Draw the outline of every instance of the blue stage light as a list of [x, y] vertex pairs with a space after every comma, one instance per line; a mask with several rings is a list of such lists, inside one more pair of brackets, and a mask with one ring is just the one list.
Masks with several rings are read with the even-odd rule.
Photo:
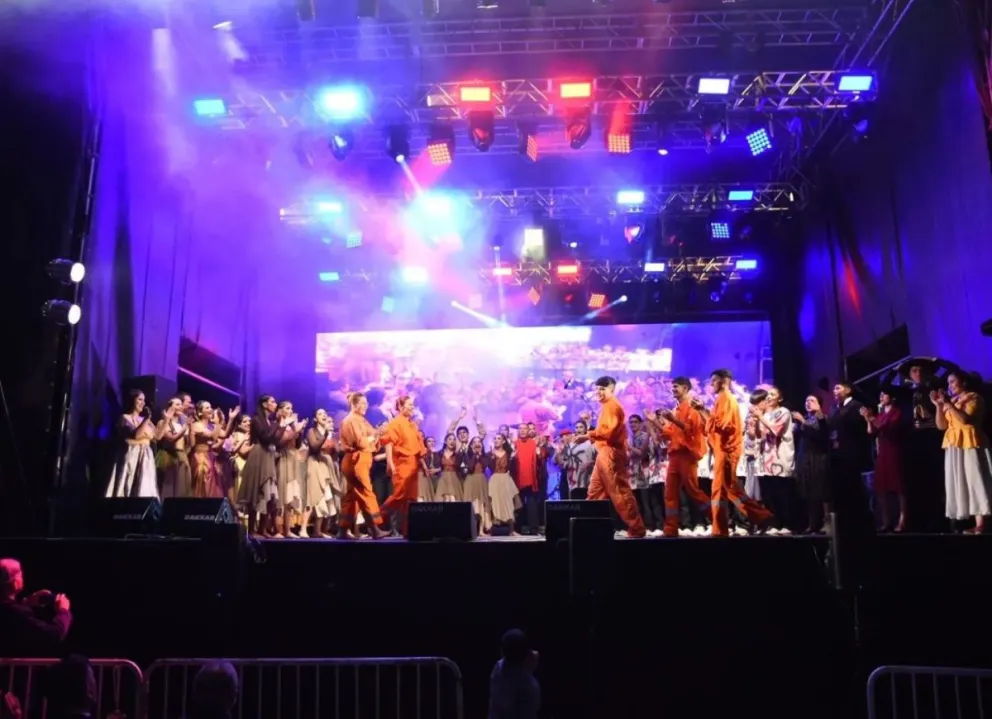
[[427, 283], [429, 279], [429, 275], [426, 269], [422, 267], [403, 267], [400, 273], [402, 279], [405, 283], [413, 285], [422, 285]]
[[322, 89], [317, 93], [315, 105], [319, 113], [327, 119], [337, 121], [347, 121], [359, 119], [367, 114], [366, 101], [366, 93], [363, 88], [351, 86], [341, 86]]
[[343, 206], [340, 202], [332, 201], [321, 201], [316, 203], [316, 211], [320, 214], [341, 214], [343, 211]]
[[871, 92], [874, 88], [875, 79], [873, 75], [866, 75], [850, 74], [848, 75], [842, 75], [837, 82], [837, 91], [844, 93], [858, 93]]
[[319, 272], [319, 278], [321, 282], [336, 282], [340, 280], [340, 274], [337, 272]]
[[736, 261], [735, 266], [737, 270], [756, 270], [758, 265], [757, 259], [742, 259]]
[[749, 133], [746, 138], [752, 156], [757, 156], [771, 149], [772, 148], [771, 139], [766, 128], [761, 128]]
[[617, 204], [628, 206], [638, 206], [643, 205], [645, 198], [645, 192], [638, 190], [622, 190], [617, 193]]
[[386, 313], [392, 313], [395, 308], [395, 300], [391, 297], [387, 296], [383, 297], [381, 305], [381, 310]]
[[728, 193], [728, 201], [733, 202], [751, 202], [754, 198], [754, 190], [730, 190]]
[[730, 226], [728, 222], [720, 221], [710, 223], [710, 231], [712, 239], [730, 239]]
[[347, 233], [346, 240], [346, 248], [353, 248], [360, 247], [362, 244], [363, 234], [359, 231]]
[[221, 99], [215, 98], [209, 99], [201, 99], [194, 101], [194, 110], [197, 116], [204, 117], [217, 117], [227, 115], [227, 110], [225, 102]]
[[429, 194], [421, 197], [420, 201], [420, 205], [424, 214], [433, 218], [446, 218], [450, 216], [452, 212], [452, 201], [448, 196], [437, 194]]

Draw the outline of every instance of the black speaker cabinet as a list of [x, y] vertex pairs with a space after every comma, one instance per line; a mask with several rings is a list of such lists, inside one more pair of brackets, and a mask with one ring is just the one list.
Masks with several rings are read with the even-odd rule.
[[615, 552], [614, 526], [612, 518], [593, 518], [573, 516], [570, 520], [570, 526], [568, 547], [569, 567], [569, 589], [571, 598], [594, 600], [605, 595], [613, 585], [615, 578], [614, 572], [616, 567]]
[[470, 541], [476, 539], [478, 529], [472, 503], [468, 502], [415, 502], [409, 506], [409, 541], [455, 540]]
[[90, 535], [107, 538], [120, 538], [130, 535], [147, 535], [160, 533], [160, 525], [163, 515], [163, 508], [157, 498], [110, 498], [97, 500], [92, 507], [89, 520]]
[[228, 536], [236, 536], [238, 532], [237, 516], [228, 499], [204, 498], [168, 498], [164, 504], [163, 528], [166, 534], [179, 537], [202, 539], [211, 539]]
[[553, 542], [569, 538], [570, 522], [573, 517], [601, 519], [612, 519], [611, 510], [611, 503], [607, 500], [563, 500], [545, 502], [545, 521], [546, 539]]

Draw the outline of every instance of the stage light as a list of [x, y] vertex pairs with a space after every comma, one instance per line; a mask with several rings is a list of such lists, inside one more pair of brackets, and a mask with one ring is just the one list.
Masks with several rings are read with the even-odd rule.
[[359, 119], [367, 114], [366, 101], [367, 92], [363, 88], [354, 86], [326, 87], [316, 94], [315, 106], [318, 112], [327, 120], [340, 121], [347, 121]]
[[628, 301], [628, 299], [627, 295], [623, 295], [618, 298], [618, 302], [620, 303], [624, 303]]
[[752, 156], [757, 156], [772, 149], [772, 145], [768, 130], [765, 128], [759, 128], [746, 135], [746, 140]]
[[512, 268], [508, 267], [494, 267], [493, 270], [493, 277], [511, 277], [513, 273]]
[[442, 123], [433, 123], [431, 127], [426, 150], [431, 163], [436, 166], [450, 165], [453, 161], [454, 149], [454, 131], [450, 125]]
[[194, 101], [194, 110], [196, 115], [202, 117], [217, 117], [227, 115], [227, 110], [225, 102], [221, 99], [214, 98], [212, 99], [200, 99]]
[[527, 295], [532, 304], [536, 306], [539, 302], [541, 298], [541, 294], [536, 288], [532, 287], [528, 292]]
[[81, 320], [81, 309], [78, 305], [62, 300], [48, 300], [42, 307], [42, 316], [56, 324], [61, 325], [75, 325]]
[[359, 230], [354, 232], [351, 232], [346, 235], [346, 248], [356, 248], [362, 246], [363, 235]]
[[704, 109], [701, 114], [702, 130], [706, 146], [707, 152], [712, 152], [715, 147], [725, 142], [728, 135], [727, 126], [726, 108], [720, 107], [710, 107]]
[[634, 223], [628, 222], [624, 230], [624, 236], [629, 245], [638, 241], [641, 237], [645, 227], [639, 223]]
[[419, 203], [424, 213], [430, 217], [437, 219], [448, 218], [452, 212], [452, 203], [450, 198], [446, 196], [437, 194], [429, 194], [421, 196]]
[[404, 126], [393, 126], [387, 129], [387, 154], [398, 163], [404, 163], [410, 154], [409, 129]]
[[63, 284], [67, 285], [81, 283], [85, 276], [85, 266], [81, 263], [66, 259], [55, 259], [48, 263], [46, 271], [49, 277]]
[[852, 103], [845, 111], [845, 116], [850, 126], [852, 137], [856, 143], [868, 138], [870, 130], [870, 116], [872, 105], [865, 103]]
[[559, 89], [560, 99], [583, 99], [592, 97], [592, 84], [589, 82], [572, 82], [570, 83], [562, 83]]
[[672, 148], [672, 139], [670, 131], [666, 123], [659, 123], [657, 130], [658, 146], [657, 151], [660, 156], [667, 156], [670, 152]]
[[429, 279], [429, 275], [426, 269], [422, 267], [403, 267], [400, 274], [403, 282], [413, 285], [422, 285], [427, 283]]
[[544, 249], [545, 237], [543, 228], [535, 227], [524, 229], [524, 233], [523, 250], [529, 250]]
[[742, 259], [736, 261], [735, 266], [736, 270], [756, 270], [758, 265], [757, 260], [753, 259]]
[[848, 93], [857, 94], [874, 91], [875, 77], [870, 74], [845, 74], [840, 76], [837, 83], [837, 91], [843, 93]]
[[588, 302], [588, 309], [602, 309], [606, 302], [606, 295], [599, 293], [591, 293]]
[[392, 313], [395, 308], [395, 301], [392, 297], [386, 296], [382, 298], [381, 306], [381, 310], [386, 313]]
[[337, 272], [319, 272], [319, 278], [321, 282], [329, 283], [336, 282], [340, 281], [340, 274]]
[[709, 297], [712, 302], [717, 303], [722, 300], [729, 286], [728, 279], [721, 274], [717, 274], [708, 278], [706, 285], [710, 292]]
[[632, 139], [629, 132], [609, 132], [607, 135], [607, 150], [609, 154], [621, 154], [623, 155], [630, 154], [632, 150]]
[[342, 162], [350, 153], [354, 144], [354, 134], [349, 130], [343, 130], [341, 131], [332, 133], [329, 143], [329, 147], [333, 157]]
[[643, 268], [645, 273], [664, 273], [666, 269], [666, 264], [663, 262], [646, 262]]
[[751, 202], [754, 198], [754, 190], [730, 190], [728, 193], [728, 201], [733, 202]]
[[473, 111], [468, 113], [469, 131], [470, 139], [474, 147], [481, 152], [485, 152], [489, 150], [493, 143], [495, 134], [494, 115], [492, 111]]
[[568, 243], [568, 247], [571, 249], [577, 249], [578, 247], [578, 243], [574, 241]]
[[533, 125], [529, 123], [518, 123], [518, 150], [520, 154], [528, 157], [531, 161], [536, 162], [539, 154], [539, 147], [535, 129]]
[[638, 190], [623, 190], [618, 192], [616, 201], [618, 205], [629, 206], [640, 206], [644, 204], [645, 200], [645, 192]]
[[730, 88], [730, 78], [714, 78], [704, 77], [699, 79], [697, 91], [701, 95], [725, 95], [729, 94]]
[[585, 108], [574, 108], [567, 111], [566, 116], [566, 134], [571, 148], [575, 150], [581, 149], [589, 139], [592, 131], [591, 116], [591, 109], [587, 107]]
[[316, 203], [315, 208], [316, 212], [320, 214], [341, 214], [343, 211], [343, 206], [340, 202], [332, 201], [321, 201]]
[[729, 222], [721, 221], [710, 222], [710, 234], [712, 239], [717, 240], [730, 240], [730, 227]]
[[579, 273], [579, 265], [575, 264], [561, 264], [556, 267], [557, 276], [568, 277], [576, 277]]
[[478, 103], [490, 103], [492, 100], [492, 91], [490, 87], [486, 86], [464, 86], [459, 88], [460, 101], [465, 104]]

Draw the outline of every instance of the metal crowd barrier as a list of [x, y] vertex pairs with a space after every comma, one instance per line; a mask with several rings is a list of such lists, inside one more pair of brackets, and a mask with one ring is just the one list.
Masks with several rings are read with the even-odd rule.
[[145, 672], [143, 705], [146, 711], [145, 719], [179, 719], [188, 715], [194, 678], [203, 665], [221, 661], [229, 662], [236, 669], [239, 679], [239, 698], [236, 709], [236, 719], [300, 719], [307, 716], [316, 719], [464, 719], [462, 678], [460, 668], [449, 659], [436, 657], [414, 658], [284, 659], [172, 659], [155, 662]]
[[901, 666], [882, 666], [873, 671], [867, 683], [868, 719], [986, 719], [986, 706], [992, 707], [992, 670]]
[[[131, 661], [120, 659], [92, 659], [97, 698], [96, 717], [104, 718], [117, 713], [123, 716], [141, 719], [141, 700], [143, 693], [143, 676], [141, 670]], [[47, 719], [48, 709], [44, 696], [45, 670], [59, 663], [59, 659], [16, 659], [0, 659], [0, 689], [15, 696], [20, 703], [24, 719]]]

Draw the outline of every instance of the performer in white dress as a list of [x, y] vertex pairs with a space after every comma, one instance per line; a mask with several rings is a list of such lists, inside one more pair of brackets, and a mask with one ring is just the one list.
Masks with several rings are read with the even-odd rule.
[[117, 425], [118, 440], [120, 444], [105, 494], [107, 498], [140, 497], [158, 497], [157, 480], [155, 460], [151, 447], [152, 440], [156, 438], [156, 428], [151, 419], [151, 413], [146, 404], [145, 394], [138, 390], [132, 390], [129, 394], [125, 413], [119, 419]]

